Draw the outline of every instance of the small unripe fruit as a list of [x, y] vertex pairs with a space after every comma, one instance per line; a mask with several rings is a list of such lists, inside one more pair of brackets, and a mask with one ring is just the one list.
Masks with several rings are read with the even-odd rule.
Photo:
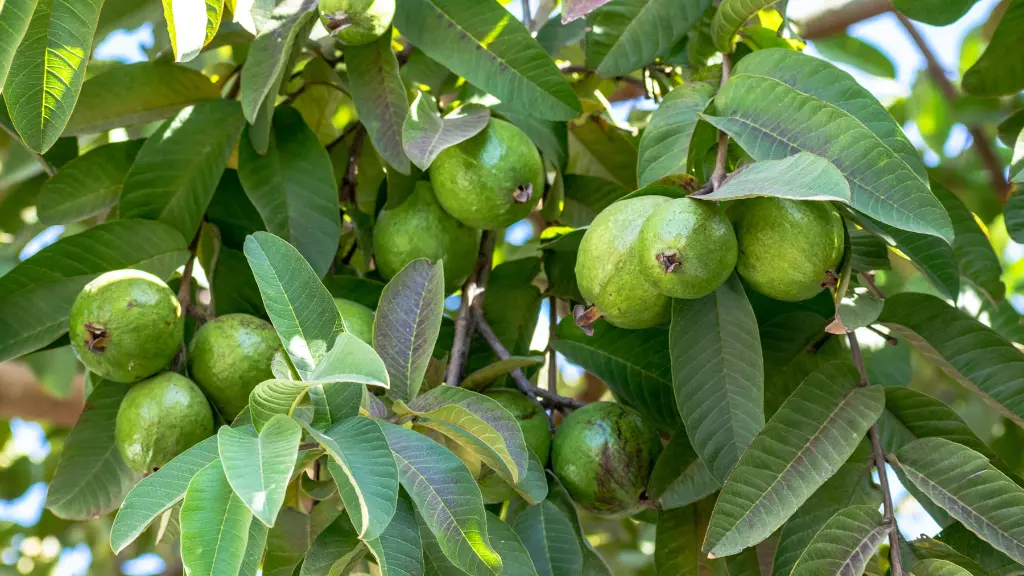
[[194, 336], [188, 351], [189, 374], [209, 396], [221, 415], [227, 420], [231, 420], [247, 406], [250, 393], [260, 382], [273, 378], [271, 363], [275, 352], [281, 348], [281, 342], [273, 326], [264, 320], [245, 314], [229, 314], [215, 319], [203, 325]]
[[365, 343], [372, 344], [372, 339], [374, 319], [374, 312], [368, 308], [356, 302], [340, 298], [335, 298], [334, 301], [337, 309], [342, 316], [346, 331], [354, 335]]

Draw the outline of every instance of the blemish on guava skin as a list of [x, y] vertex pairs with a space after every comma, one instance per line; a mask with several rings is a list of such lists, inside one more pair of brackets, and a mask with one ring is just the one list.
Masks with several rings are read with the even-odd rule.
[[106, 346], [109, 342], [109, 332], [101, 326], [90, 323], [84, 323], [85, 333], [85, 343], [87, 347], [91, 352], [104, 353]]
[[131, 309], [135, 307], [135, 302], [131, 300], [130, 300], [126, 303], [125, 308], [127, 309]]

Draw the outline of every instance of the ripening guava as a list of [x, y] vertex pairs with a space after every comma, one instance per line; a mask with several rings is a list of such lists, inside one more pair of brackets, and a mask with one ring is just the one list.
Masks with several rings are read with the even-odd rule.
[[418, 182], [410, 196], [401, 204], [391, 209], [386, 208], [380, 212], [373, 231], [373, 245], [376, 266], [385, 279], [390, 279], [409, 263], [417, 258], [427, 258], [432, 262], [443, 261], [446, 294], [459, 288], [471, 272], [475, 264], [480, 238], [479, 232], [462, 224], [440, 207], [429, 182]]
[[467, 226], [488, 230], [504, 228], [526, 217], [537, 204], [544, 191], [545, 176], [541, 158], [534, 144], [526, 134], [510, 123], [492, 117], [484, 130], [471, 138], [441, 152], [429, 167], [429, 175], [439, 202], [448, 213]]
[[189, 374], [207, 394], [223, 418], [230, 421], [247, 406], [251, 392], [259, 383], [272, 378], [271, 363], [274, 353], [283, 346], [273, 326], [267, 321], [245, 314], [229, 314], [217, 318], [203, 325], [196, 333], [191, 342], [188, 353]]
[[[540, 459], [542, 464], [546, 464], [550, 453], [552, 433], [547, 415], [541, 406], [517, 390], [505, 389], [496, 389], [485, 392], [485, 395], [497, 401], [515, 417], [521, 427], [527, 447]], [[516, 495], [515, 489], [488, 467], [484, 467], [478, 478], [478, 483], [486, 503], [493, 503], [506, 501]]]
[[592, 513], [609, 516], [625, 516], [634, 514], [643, 508], [642, 499], [656, 460], [661, 450], [661, 441], [656, 427], [642, 418], [635, 410], [614, 402], [598, 402], [590, 404], [571, 413], [556, 430], [552, 446], [552, 468], [575, 502]]
[[125, 396], [117, 413], [115, 424], [115, 443], [121, 455], [130, 468], [139, 473], [148, 473], [162, 466], [179, 454], [213, 433], [213, 417], [211, 408], [199, 387], [189, 379], [174, 372], [163, 372], [133, 386]]
[[741, 277], [757, 291], [776, 300], [797, 301], [812, 298], [828, 285], [830, 275], [834, 275], [844, 253], [844, 228], [841, 215], [827, 202], [798, 201], [768, 197], [759, 197], [739, 201], [728, 209], [736, 231], [739, 249], [737, 269]]
[[343, 319], [345, 330], [366, 343], [372, 344], [372, 340], [374, 317], [374, 312], [365, 306], [356, 302], [349, 300], [335, 297], [334, 301], [337, 308]]
[[391, 24], [396, 8], [395, 0], [322, 0], [319, 5], [321, 20], [325, 28], [344, 45], [357, 46], [370, 43], [386, 32]]
[[661, 292], [670, 297], [693, 299], [700, 298], [713, 292], [728, 279], [736, 265], [737, 255], [737, 241], [732, 225], [720, 206], [714, 203], [688, 198], [678, 198], [662, 204], [655, 209], [642, 225], [637, 243], [637, 254], [642, 272]]
[[665, 323], [669, 320], [670, 299], [657, 289], [643, 272], [636, 250], [639, 233], [644, 222], [657, 208], [671, 199], [663, 196], [649, 195], [619, 201], [608, 206], [594, 219], [580, 243], [575, 270], [579, 290], [587, 302], [596, 306], [604, 318], [612, 324], [624, 328], [646, 328]]
[[75, 353], [88, 370], [111, 381], [129, 383], [144, 379], [167, 367], [178, 351], [184, 335], [184, 321], [179, 303], [173, 291], [159, 278], [143, 271], [127, 269], [104, 273], [86, 285], [75, 299], [69, 316], [69, 337]]

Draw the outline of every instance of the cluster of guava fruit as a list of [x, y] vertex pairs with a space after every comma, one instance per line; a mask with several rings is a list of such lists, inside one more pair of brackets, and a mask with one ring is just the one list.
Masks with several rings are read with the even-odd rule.
[[812, 298], [833, 280], [844, 251], [844, 229], [841, 216], [829, 203], [762, 197], [731, 201], [723, 205], [693, 197], [672, 198], [665, 194], [676, 192], [666, 185], [653, 184], [609, 206], [596, 217], [581, 241], [575, 270], [581, 295], [612, 325], [634, 329], [651, 327], [668, 322], [671, 298], [696, 299], [711, 294], [728, 279], [734, 269], [750, 287], [771, 298], [792, 302]]

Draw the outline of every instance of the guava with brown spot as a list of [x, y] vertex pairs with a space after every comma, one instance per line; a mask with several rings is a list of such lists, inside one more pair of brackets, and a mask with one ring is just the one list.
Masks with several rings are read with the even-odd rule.
[[213, 434], [213, 416], [211, 408], [199, 387], [191, 380], [174, 372], [163, 372], [131, 387], [122, 402], [115, 419], [115, 444], [122, 457], [131, 469], [141, 474], [150, 472], [164, 465], [180, 453]]
[[[541, 406], [517, 390], [505, 389], [488, 390], [484, 395], [494, 399], [512, 414], [518, 422], [523, 433], [527, 447], [545, 466], [549, 458], [552, 435], [549, 421], [547, 415]], [[490, 468], [485, 466], [478, 478], [478, 483], [486, 503], [502, 502], [510, 499], [516, 495], [515, 489]]]
[[127, 269], [104, 273], [87, 284], [78, 295], [72, 305], [69, 317], [69, 336], [73, 350], [88, 370], [108, 380], [123, 383], [138, 382], [166, 368], [178, 352], [184, 335], [184, 321], [176, 295], [160, 278], [143, 271]]
[[227, 314], [206, 323], [197, 331], [190, 344], [188, 354], [189, 374], [208, 395], [222, 417], [230, 422], [248, 405], [250, 392], [261, 382], [274, 378], [271, 368], [271, 362], [275, 353], [282, 345], [273, 325], [266, 321], [246, 314]]
[[514, 125], [493, 117], [484, 130], [471, 138], [444, 150], [435, 158], [429, 168], [430, 179], [440, 204], [445, 211], [464, 224], [473, 228], [488, 230], [504, 228], [528, 216], [544, 193], [544, 168], [537, 148], [526, 134]]
[[343, 44], [349, 46], [357, 46], [370, 43], [388, 31], [396, 10], [396, 0], [322, 0], [319, 4], [321, 21], [330, 34]]
[[629, 516], [643, 509], [645, 493], [649, 478], [662, 447], [657, 429], [633, 409], [614, 402], [596, 402], [574, 411], [557, 427], [552, 444], [552, 469], [577, 504], [592, 513], [604, 516]]
[[827, 202], [799, 201], [769, 197], [761, 197], [737, 201], [726, 208], [736, 230], [739, 250], [737, 270], [741, 277], [758, 292], [775, 299], [786, 301], [799, 301], [811, 298], [833, 282], [844, 253], [844, 226], [840, 214]]
[[342, 317], [345, 331], [352, 334], [364, 342], [372, 345], [372, 340], [374, 317], [374, 311], [361, 304], [350, 300], [335, 297], [334, 301], [337, 308]]
[[647, 218], [660, 206], [669, 202], [670, 198], [658, 195], [647, 195], [618, 201], [605, 208], [592, 222], [580, 242], [575, 269], [578, 287], [587, 303], [596, 306], [601, 316], [613, 325], [623, 328], [640, 329], [667, 323], [670, 313], [670, 299], [658, 289], [643, 272], [637, 252], [637, 243], [640, 231]]
[[690, 198], [677, 198], [658, 206], [642, 224], [637, 243], [637, 254], [641, 270], [657, 289], [671, 298], [696, 299], [712, 293], [728, 279], [736, 265], [738, 251], [736, 237], [731, 223], [722, 209], [716, 203]]

